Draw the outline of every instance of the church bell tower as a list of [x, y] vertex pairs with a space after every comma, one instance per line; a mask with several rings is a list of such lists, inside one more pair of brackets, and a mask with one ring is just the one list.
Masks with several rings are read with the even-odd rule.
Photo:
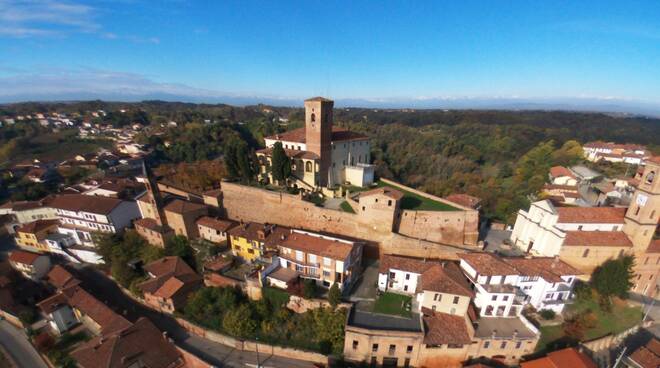
[[660, 216], [660, 157], [656, 156], [647, 160], [639, 185], [633, 196], [632, 201], [626, 213], [623, 231], [632, 241], [635, 253], [645, 251], [653, 238], [657, 227]]
[[328, 174], [330, 169], [332, 158], [332, 145], [333, 108], [334, 104], [332, 100], [321, 97], [316, 97], [305, 100], [304, 104], [305, 108], [305, 134], [307, 151], [313, 152], [319, 156], [319, 169], [317, 174], [318, 182], [318, 186], [323, 187], [328, 186]]

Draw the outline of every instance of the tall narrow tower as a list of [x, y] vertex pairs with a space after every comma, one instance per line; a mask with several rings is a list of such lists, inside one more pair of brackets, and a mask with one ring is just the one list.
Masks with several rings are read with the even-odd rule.
[[318, 180], [318, 185], [323, 187], [328, 185], [328, 174], [331, 164], [332, 146], [331, 148], [332, 136], [333, 114], [334, 101], [321, 97], [306, 99], [304, 103], [305, 111], [306, 144], [307, 150], [316, 154], [320, 157], [319, 163]]
[[643, 174], [637, 189], [634, 194], [632, 201], [626, 213], [625, 220], [625, 224], [623, 230], [632, 241], [635, 252], [641, 252], [645, 251], [654, 236], [660, 216], [660, 157], [656, 156], [647, 160]]

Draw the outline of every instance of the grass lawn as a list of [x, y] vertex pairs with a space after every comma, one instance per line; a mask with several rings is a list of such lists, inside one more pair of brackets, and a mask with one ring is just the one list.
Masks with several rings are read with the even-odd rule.
[[289, 294], [283, 290], [278, 289], [273, 287], [263, 287], [263, 295], [266, 299], [270, 300], [272, 304], [277, 306], [286, 305], [289, 300]]
[[406, 190], [403, 188], [389, 184], [379, 180], [376, 187], [390, 187], [398, 190], [404, 193], [404, 196], [401, 202], [401, 208], [411, 210], [440, 211], [459, 211], [459, 209], [444, 203], [427, 198]]
[[[587, 300], [583, 301], [577, 301], [573, 304], [568, 306], [564, 315], [569, 315], [586, 311], [591, 310], [597, 318], [597, 325], [585, 332], [584, 340], [587, 341], [602, 337], [608, 334], [617, 334], [641, 322], [643, 315], [641, 308], [628, 306], [625, 302], [614, 302], [612, 308], [611, 312], [603, 311], [596, 300]], [[536, 350], [539, 351], [546, 349], [547, 345], [564, 337], [563, 326], [547, 326], [540, 328], [542, 335]]]
[[342, 210], [342, 211], [350, 213], [355, 213], [354, 209], [353, 209], [347, 201], [343, 201], [340, 205], [340, 207]]
[[409, 296], [386, 292], [381, 295], [375, 302], [373, 311], [376, 313], [396, 315], [407, 317], [411, 317], [411, 312], [405, 308], [405, 306], [411, 304], [411, 297]]

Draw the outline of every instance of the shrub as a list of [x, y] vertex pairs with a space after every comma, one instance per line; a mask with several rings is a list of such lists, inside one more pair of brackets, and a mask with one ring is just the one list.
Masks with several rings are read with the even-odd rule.
[[315, 281], [308, 279], [304, 281], [303, 290], [303, 297], [306, 299], [312, 299], [316, 296], [317, 288]]
[[551, 320], [555, 318], [556, 317], [556, 313], [552, 310], [548, 309], [544, 309], [540, 311], [539, 314], [544, 320]]
[[333, 309], [337, 307], [337, 306], [341, 301], [341, 291], [340, 291], [337, 283], [334, 283], [331, 287], [328, 293], [328, 300]]

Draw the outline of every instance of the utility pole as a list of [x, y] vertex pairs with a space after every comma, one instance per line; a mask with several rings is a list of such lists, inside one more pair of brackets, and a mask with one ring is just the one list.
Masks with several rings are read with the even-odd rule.
[[255, 368], [259, 368], [261, 367], [260, 362], [258, 348], [258, 337], [256, 337], [256, 346], [257, 362], [257, 367]]

